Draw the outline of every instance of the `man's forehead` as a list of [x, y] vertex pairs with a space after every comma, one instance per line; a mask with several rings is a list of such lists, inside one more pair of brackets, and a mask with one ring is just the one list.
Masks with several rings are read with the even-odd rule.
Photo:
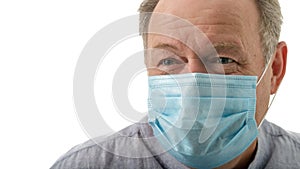
[[247, 9], [249, 10], [249, 6], [245, 6], [250, 3], [254, 4], [254, 1], [250, 0], [238, 0], [240, 1], [232, 0], [180, 0], [160, 0], [153, 12], [157, 12], [175, 15], [182, 18], [186, 18], [185, 19], [198, 17], [205, 14], [205, 13], [209, 15], [215, 15], [219, 13], [234, 13], [238, 14]]
[[[159, 13], [176, 16], [177, 17], [186, 20], [196, 26], [201, 27], [204, 29], [208, 26], [212, 26], [234, 25], [237, 27], [251, 27], [255, 28], [259, 20], [259, 13], [256, 2], [253, 0], [203, 0], [160, 0], [154, 10], [155, 13]], [[157, 20], [164, 20], [160, 18], [155, 20], [151, 18], [152, 22], [150, 25], [152, 24], [158, 27], [162, 25], [169, 29], [184, 29], [185, 25], [181, 23], [172, 22], [167, 19], [163, 19], [167, 22], [159, 21]]]
[[[166, 36], [171, 38], [175, 37], [188, 46], [192, 46], [192, 48], [198, 48], [194, 45], [200, 45], [202, 46], [208, 43], [212, 44], [219, 49], [229, 48], [231, 49], [244, 49], [246, 48], [245, 44], [248, 44], [247, 40], [252, 36], [258, 32], [258, 27], [259, 13], [256, 4], [254, 0], [213, 0], [209, 1], [205, 0], [160, 0], [153, 13], [159, 13], [164, 15], [157, 17], [157, 15], [152, 16], [149, 25], [149, 29], [148, 44], [157, 41], [166, 41], [160, 38], [151, 35], [151, 32], [158, 32]], [[225, 46], [219, 45], [215, 45], [216, 43], [221, 44], [231, 44]]]

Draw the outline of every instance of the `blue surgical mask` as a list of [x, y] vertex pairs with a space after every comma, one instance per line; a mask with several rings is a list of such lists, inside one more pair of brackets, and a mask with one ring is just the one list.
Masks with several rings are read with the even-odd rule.
[[251, 145], [258, 135], [257, 125], [255, 120], [256, 98], [256, 88], [257, 76], [227, 75], [209, 74], [197, 73], [186, 74], [153, 76], [149, 76], [149, 98], [148, 102], [149, 116], [149, 123], [153, 129], [154, 135], [161, 144], [163, 148], [179, 161], [189, 167], [205, 169], [218, 167], [234, 159], [247, 149]]

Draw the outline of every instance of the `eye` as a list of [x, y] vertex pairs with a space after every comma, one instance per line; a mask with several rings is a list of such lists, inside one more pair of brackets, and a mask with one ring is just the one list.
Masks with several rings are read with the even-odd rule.
[[226, 57], [219, 57], [216, 61], [217, 63], [222, 64], [227, 64], [235, 62], [234, 60]]
[[162, 59], [159, 63], [158, 65], [166, 66], [170, 66], [176, 64], [180, 64], [182, 63], [178, 60], [173, 58], [165, 58], [167, 59]]

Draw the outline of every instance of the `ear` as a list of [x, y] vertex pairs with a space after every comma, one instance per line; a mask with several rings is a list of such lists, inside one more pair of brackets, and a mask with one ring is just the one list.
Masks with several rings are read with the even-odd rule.
[[277, 91], [285, 74], [286, 70], [287, 54], [287, 46], [285, 42], [279, 42], [277, 45], [276, 51], [274, 55], [273, 59], [271, 63], [272, 74], [271, 83], [271, 94], [275, 94]]

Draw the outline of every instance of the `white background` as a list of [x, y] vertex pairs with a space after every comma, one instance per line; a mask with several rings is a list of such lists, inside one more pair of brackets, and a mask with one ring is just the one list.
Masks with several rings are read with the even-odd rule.
[[[0, 150], [1, 168], [49, 168], [58, 157], [75, 145], [88, 139], [78, 122], [73, 103], [72, 82], [75, 65], [82, 49], [89, 39], [104, 26], [118, 19], [128, 15], [137, 14], [137, 9], [141, 0], [122, 1], [118, 0], [101, 1], [75, 0], [54, 0], [50, 1], [40, 0], [12, 0], [8, 1], [0, 1], [0, 111], [1, 115], [0, 122]], [[299, 68], [300, 58], [297, 52], [300, 26], [299, 25], [299, 1], [291, 0], [281, 0], [284, 17], [284, 23], [281, 39], [287, 42], [289, 49], [287, 73], [269, 113], [267, 119], [289, 130], [300, 132], [299, 120], [300, 116], [299, 107]], [[113, 129], [119, 129], [130, 123], [120, 117], [116, 118], [106, 118]], [[129, 91], [129, 98], [140, 95], [135, 89], [140, 84], [134, 81]], [[143, 109], [143, 103], [135, 104], [138, 110]], [[107, 76], [113, 76], [113, 71], [107, 71]], [[107, 110], [107, 114], [116, 110]], [[132, 99], [132, 103], [140, 101]], [[145, 80], [142, 75], [138, 78]], [[139, 43], [136, 48], [142, 47]], [[141, 89], [145, 88], [142, 83]]]

